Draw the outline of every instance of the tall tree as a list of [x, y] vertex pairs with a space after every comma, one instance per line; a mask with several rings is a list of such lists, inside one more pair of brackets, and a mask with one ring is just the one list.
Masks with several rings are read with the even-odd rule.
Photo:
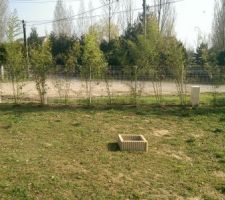
[[38, 92], [40, 99], [40, 101], [42, 105], [46, 103], [45, 98], [46, 100], [47, 88], [46, 82], [48, 73], [50, 71], [52, 62], [52, 57], [50, 47], [50, 42], [49, 40], [45, 42], [44, 42], [42, 46], [39, 46], [31, 50], [30, 63], [31, 61], [31, 68], [33, 72], [34, 79], [36, 84], [36, 88]]
[[[104, 12], [105, 16], [103, 21], [104, 24], [108, 24], [108, 40], [109, 42], [112, 38], [111, 37], [111, 29], [113, 22], [115, 14], [115, 12], [118, 8], [119, 4], [119, 0], [114, 0], [116, 1], [110, 0], [101, 0], [102, 5], [103, 3]], [[106, 20], [107, 22], [104, 21]]]
[[73, 19], [74, 13], [72, 6], [70, 6], [67, 11], [68, 22], [68, 26], [70, 31], [69, 36], [73, 36], [75, 33], [75, 27]]
[[91, 0], [89, 0], [89, 7], [88, 5], [89, 9], [90, 12], [89, 13], [89, 26], [92, 27], [94, 23], [93, 18], [93, 5]]
[[[109, 29], [108, 30], [109, 25], [107, 21], [103, 21], [102, 23], [98, 23], [94, 24], [91, 28], [91, 30], [94, 30], [97, 34], [98, 41], [100, 42], [104, 40], [107, 40], [109, 43], [110, 41], [108, 41], [108, 31]], [[110, 34], [111, 40], [113, 40], [119, 37], [119, 28], [115, 23], [111, 22], [110, 29], [111, 34], [110, 32]]]
[[96, 33], [93, 31], [92, 31], [85, 36], [84, 40], [83, 53], [82, 58], [82, 62], [81, 73], [83, 77], [84, 77], [86, 81], [86, 85], [87, 93], [89, 97], [89, 104], [91, 104], [92, 100], [92, 83], [93, 79], [100, 77], [104, 71], [106, 66], [106, 64], [103, 53], [100, 49], [97, 40]]
[[173, 37], [171, 37], [164, 42], [165, 44], [166, 66], [167, 64], [170, 68], [172, 72], [173, 76], [175, 80], [176, 85], [178, 94], [180, 100], [180, 104], [183, 105], [186, 103], [186, 91], [185, 82], [186, 72], [185, 57], [186, 51], [181, 42], [177, 41], [177, 39]]
[[73, 26], [72, 21], [71, 10], [67, 10], [67, 9], [63, 1], [64, 0], [58, 0], [55, 7], [54, 16], [53, 30], [54, 32], [57, 36], [62, 35], [71, 36], [73, 33]]
[[21, 30], [22, 28], [21, 23], [17, 14], [17, 12], [15, 9], [10, 15], [10, 16], [7, 23], [7, 31], [6, 33], [8, 42], [12, 42], [16, 40], [19, 35], [21, 34]]
[[162, 34], [160, 34], [158, 25], [156, 17], [154, 15], [150, 15], [147, 21], [146, 34], [145, 38], [143, 35], [139, 35], [138, 38], [137, 42], [139, 55], [137, 56], [137, 60], [139, 68], [145, 68], [141, 70], [143, 71], [144, 69], [145, 74], [149, 75], [153, 85], [154, 93], [157, 103], [162, 103], [162, 83], [163, 79], [165, 76], [165, 63], [163, 63], [163, 59], [161, 59], [161, 52], [163, 48], [162, 38]]
[[174, 32], [175, 18], [175, 9], [170, 0], [154, 0], [154, 12], [157, 17], [159, 28], [160, 31], [163, 35], [168, 36], [173, 36]]
[[36, 28], [32, 28], [31, 31], [30, 35], [27, 40], [29, 48], [30, 47], [31, 48], [35, 47], [39, 45], [41, 45], [42, 42], [38, 35]]
[[67, 104], [71, 89], [71, 83], [72, 79], [71, 78], [73, 74], [79, 70], [79, 61], [78, 61], [80, 54], [80, 45], [78, 40], [76, 40], [71, 47], [67, 54], [64, 55], [65, 62], [63, 70], [61, 68], [59, 72], [64, 74], [62, 75], [64, 76], [56, 76], [53, 80], [54, 85], [57, 90], [59, 97], [62, 100], [64, 100], [64, 103]]
[[51, 54], [52, 52], [53, 59], [56, 65], [58, 65], [65, 66], [66, 58], [70, 51], [77, 39], [74, 37], [69, 37], [65, 35], [56, 36], [53, 32], [50, 36]]
[[6, 23], [7, 19], [6, 21], [7, 16], [8, 4], [8, 0], [1, 0], [0, 3], [0, 41], [1, 43], [5, 35]]
[[14, 102], [17, 103], [20, 99], [22, 92], [23, 85], [23, 80], [25, 77], [25, 62], [22, 45], [18, 42], [15, 41], [20, 34], [21, 32], [21, 23], [18, 18], [16, 10], [14, 10], [11, 14], [8, 20], [7, 25], [7, 29], [6, 36], [7, 34], [6, 54], [6, 66], [12, 85], [13, 90]]
[[202, 67], [202, 69], [203, 69], [207, 70], [209, 66], [209, 53], [208, 44], [204, 43], [201, 43], [197, 49], [196, 51], [195, 58], [196, 64]]
[[119, 25], [122, 32], [124, 32], [128, 26], [133, 24], [134, 22], [134, 7], [135, 5], [134, 0], [120, 0], [118, 4], [119, 4], [120, 11], [121, 11], [118, 16], [117, 20], [118, 20], [117, 24]]
[[212, 42], [215, 49], [220, 50], [224, 50], [225, 48], [225, 0], [216, 0], [214, 11], [213, 31], [212, 38]]
[[25, 62], [22, 45], [20, 43], [16, 42], [11, 42], [6, 44], [6, 67], [9, 77], [10, 80], [12, 84], [13, 94], [14, 99], [14, 103], [16, 103], [17, 104], [20, 99], [22, 94], [22, 90], [24, 85], [23, 81], [25, 77]]
[[77, 21], [77, 31], [76, 31], [78, 35], [78, 36], [82, 36], [86, 32], [87, 28], [86, 29], [87, 24], [85, 19], [87, 16], [85, 12], [85, 8], [84, 1], [82, 0], [80, 2], [79, 15], [80, 15]]

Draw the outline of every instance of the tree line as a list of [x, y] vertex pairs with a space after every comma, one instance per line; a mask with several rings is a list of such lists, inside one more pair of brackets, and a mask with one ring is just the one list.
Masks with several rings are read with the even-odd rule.
[[[21, 31], [20, 21], [15, 10], [8, 18], [6, 26], [6, 40], [0, 45], [0, 64], [4, 64], [8, 73], [9, 78], [12, 83], [15, 102], [19, 101], [23, 86], [23, 82], [31, 73], [36, 84], [36, 88], [39, 94], [41, 103], [45, 103], [45, 97], [47, 92], [46, 85], [47, 78], [50, 73], [63, 74], [65, 82], [55, 82], [60, 94], [60, 88], [64, 87], [64, 91], [63, 95], [66, 100], [70, 86], [69, 78], [75, 74], [79, 74], [85, 81], [86, 85], [86, 91], [89, 104], [92, 102], [92, 95], [93, 81], [97, 79], [101, 79], [105, 80], [110, 103], [111, 101], [110, 82], [110, 76], [113, 71], [118, 71], [126, 76], [130, 81], [130, 90], [135, 104], [137, 104], [138, 98], [141, 94], [142, 90], [142, 85], [138, 80], [143, 76], [148, 78], [152, 81], [155, 97], [158, 103], [162, 103], [162, 82], [169, 77], [175, 80], [181, 105], [186, 102], [186, 90], [185, 85], [187, 76], [192, 73], [197, 74], [197, 78], [201, 78], [201, 75], [207, 76], [213, 85], [217, 86], [223, 83], [224, 79], [225, 53], [225, 44], [223, 41], [225, 37], [225, 33], [221, 31], [221, 27], [225, 27], [223, 23], [225, 0], [219, 0], [216, 4], [215, 8], [214, 31], [212, 35], [213, 41], [211, 46], [204, 41], [194, 51], [186, 49], [182, 42], [177, 39], [174, 32], [175, 11], [173, 6], [167, 0], [159, 1], [156, 0], [154, 10], [147, 6], [146, 15], [140, 13], [136, 19], [131, 19], [131, 14], [128, 18], [126, 27], [121, 34], [118, 30], [118, 25], [111, 20], [110, 24], [104, 23], [103, 24], [95, 23], [91, 24], [87, 30], [79, 36], [73, 32], [73, 27], [71, 21], [71, 12], [66, 9], [62, 0], [59, 0], [56, 5], [54, 14], [55, 18], [53, 25], [53, 31], [49, 36], [42, 38], [38, 36], [37, 29], [33, 28], [27, 40], [27, 47], [16, 38]], [[110, 34], [103, 34], [103, 30], [110, 32]], [[61, 15], [67, 20], [59, 20]], [[105, 0], [102, 3], [107, 5]], [[107, 16], [112, 19], [114, 16]]]

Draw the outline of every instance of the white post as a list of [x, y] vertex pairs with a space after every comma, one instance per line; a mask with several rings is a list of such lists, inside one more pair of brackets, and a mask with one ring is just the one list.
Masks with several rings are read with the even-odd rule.
[[192, 86], [191, 89], [191, 102], [192, 106], [199, 106], [200, 98], [200, 86]]
[[47, 92], [44, 96], [44, 105], [47, 105], [48, 103], [48, 99]]
[[1, 65], [1, 79], [4, 80], [4, 67], [5, 66]]

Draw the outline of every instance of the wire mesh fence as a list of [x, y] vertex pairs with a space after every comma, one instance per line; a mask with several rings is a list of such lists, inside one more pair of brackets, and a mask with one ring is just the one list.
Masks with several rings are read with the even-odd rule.
[[[85, 79], [80, 73], [74, 73], [70, 74], [60, 73], [48, 74], [46, 84], [46, 98], [51, 101], [58, 99], [66, 102], [81, 99], [87, 99], [90, 95], [90, 89], [92, 98], [110, 98], [112, 99], [118, 97], [132, 97], [136, 96], [141, 97], [155, 96], [159, 95], [166, 96], [179, 96], [179, 88], [176, 79], [173, 75], [167, 75], [156, 79], [154, 76], [147, 75], [143, 74], [135, 78], [121, 71], [111, 71], [104, 75], [91, 79], [91, 85], [89, 78]], [[14, 93], [17, 93], [22, 101], [39, 101], [39, 94], [36, 88], [36, 84], [32, 75], [28, 78], [19, 81], [13, 85], [6, 71], [1, 76], [1, 81], [0, 85], [2, 100], [9, 101], [14, 98]], [[212, 95], [225, 93], [225, 83], [223, 74], [214, 74], [212, 78], [207, 74], [191, 71], [187, 71], [183, 79], [183, 93], [189, 97], [192, 85], [199, 85], [201, 89], [201, 93], [211, 93]]]

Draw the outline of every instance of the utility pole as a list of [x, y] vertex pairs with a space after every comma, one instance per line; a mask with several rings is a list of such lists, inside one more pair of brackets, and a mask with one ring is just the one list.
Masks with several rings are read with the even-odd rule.
[[24, 20], [22, 20], [23, 29], [24, 41], [25, 55], [27, 63], [27, 77], [29, 77], [29, 63], [28, 48], [27, 41], [26, 28], [26, 24]]
[[160, 26], [161, 21], [161, 17], [162, 7], [162, 0], [160, 0], [159, 3], [158, 16], [158, 23], [159, 31], [161, 31], [161, 26], [160, 28], [161, 24]]
[[24, 20], [22, 20], [23, 30], [24, 42], [24, 46], [26, 50], [27, 45], [26, 32], [26, 25]]
[[144, 31], [144, 35], [146, 39], [146, 33], [147, 31], [146, 30], [147, 26], [146, 28], [147, 24], [146, 15], [146, 0], [143, 0], [143, 21]]
[[132, 0], [130, 0], [129, 9], [129, 21], [131, 27], [132, 21], [132, 2], [133, 4]]
[[109, 23], [108, 21], [109, 25], [109, 43], [111, 39], [111, 8], [112, 10], [111, 4], [111, 0], [109, 0]]

